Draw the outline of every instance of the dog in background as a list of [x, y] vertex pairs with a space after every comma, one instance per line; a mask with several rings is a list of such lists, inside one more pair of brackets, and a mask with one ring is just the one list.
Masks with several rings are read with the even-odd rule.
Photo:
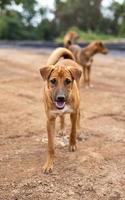
[[69, 46], [69, 45], [73, 44], [77, 41], [79, 37], [77, 33], [78, 32], [72, 31], [71, 31], [67, 32], [67, 33], [64, 37], [64, 47], [68, 48]]
[[102, 42], [98, 41], [95, 41], [91, 43], [87, 46], [88, 47], [82, 48], [78, 45], [69, 45], [68, 48], [73, 54], [77, 63], [81, 65], [83, 69], [84, 83], [85, 87], [92, 87], [91, 83], [90, 85], [90, 80], [91, 68], [93, 60], [94, 55], [98, 54], [96, 53], [106, 54], [108, 53], [108, 49], [106, 48]]
[[78, 65], [74, 60], [74, 56], [72, 54], [68, 49], [64, 48], [57, 48], [51, 55], [48, 60], [47, 65], [40, 69], [40, 73], [44, 81], [45, 81], [43, 97], [44, 101], [45, 110], [47, 118], [47, 122], [48, 142], [48, 151], [47, 160], [44, 166], [43, 167], [43, 172], [47, 173], [51, 172], [53, 168], [54, 156], [55, 152], [54, 147], [55, 123], [56, 119], [59, 115], [61, 124], [61, 129], [65, 128], [64, 127], [64, 115], [68, 113], [70, 114], [71, 124], [71, 129], [69, 143], [69, 147], [70, 151], [75, 151], [76, 147], [76, 130], [78, 125], [79, 127], [79, 108], [80, 104], [79, 89], [78, 90], [79, 84], [79, 80], [81, 76], [82, 72]]

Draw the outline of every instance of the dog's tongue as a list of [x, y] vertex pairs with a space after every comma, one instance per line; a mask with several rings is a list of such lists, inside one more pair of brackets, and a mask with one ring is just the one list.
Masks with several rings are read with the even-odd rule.
[[56, 107], [59, 109], [63, 109], [65, 105], [65, 102], [56, 102]]

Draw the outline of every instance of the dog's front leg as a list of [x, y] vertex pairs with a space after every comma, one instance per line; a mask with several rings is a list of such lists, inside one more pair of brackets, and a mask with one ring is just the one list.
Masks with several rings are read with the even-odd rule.
[[44, 173], [48, 173], [52, 171], [53, 170], [54, 154], [54, 143], [55, 127], [55, 119], [53, 116], [51, 119], [50, 117], [47, 121], [47, 125], [48, 137], [48, 151], [47, 160], [43, 167], [43, 171]]
[[78, 114], [77, 116], [78, 113], [76, 111], [75, 113], [71, 113], [70, 115], [71, 123], [71, 130], [69, 144], [69, 150], [71, 151], [75, 151], [76, 149], [76, 133], [77, 119]]
[[82, 140], [81, 133], [80, 120], [80, 109], [78, 109], [77, 116], [77, 138], [78, 140]]
[[93, 88], [93, 86], [90, 82], [91, 71], [92, 61], [94, 60], [91, 59], [89, 64], [87, 66], [87, 83], [88, 87]]
[[87, 89], [88, 87], [88, 68], [87, 70], [88, 66], [86, 64], [83, 68], [83, 73], [84, 81], [84, 85]]

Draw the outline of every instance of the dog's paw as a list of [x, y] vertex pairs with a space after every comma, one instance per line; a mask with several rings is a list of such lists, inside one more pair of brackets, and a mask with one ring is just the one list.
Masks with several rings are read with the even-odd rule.
[[46, 162], [44, 166], [43, 167], [43, 173], [46, 173], [47, 174], [52, 172], [53, 170], [53, 161], [49, 161], [51, 162]]
[[62, 129], [58, 131], [58, 135], [60, 136], [64, 136], [66, 134], [66, 130], [64, 129]]
[[70, 144], [69, 147], [69, 151], [73, 152], [76, 151], [77, 147], [76, 144]]

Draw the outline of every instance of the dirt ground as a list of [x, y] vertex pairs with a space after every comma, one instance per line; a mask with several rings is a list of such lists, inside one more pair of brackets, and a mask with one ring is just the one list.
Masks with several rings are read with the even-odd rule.
[[61, 137], [57, 134], [55, 139], [56, 143], [56, 158], [53, 173], [47, 175], [42, 173], [42, 169], [46, 156], [47, 139], [46, 126], [46, 119], [42, 102], [42, 94], [43, 82], [39, 73], [39, 68], [45, 65], [50, 51], [46, 51], [19, 49], [3, 49], [0, 49], [0, 200], [125, 200], [125, 59], [121, 57], [111, 56], [112, 55], [103, 56], [99, 55], [95, 57], [93, 66], [92, 77], [94, 89], [85, 90], [81, 82], [80, 92], [81, 94], [81, 115], [82, 141], [78, 141], [78, 147], [77, 151], [72, 153], [68, 151], [68, 136], [70, 122], [67, 116], [67, 135]]

